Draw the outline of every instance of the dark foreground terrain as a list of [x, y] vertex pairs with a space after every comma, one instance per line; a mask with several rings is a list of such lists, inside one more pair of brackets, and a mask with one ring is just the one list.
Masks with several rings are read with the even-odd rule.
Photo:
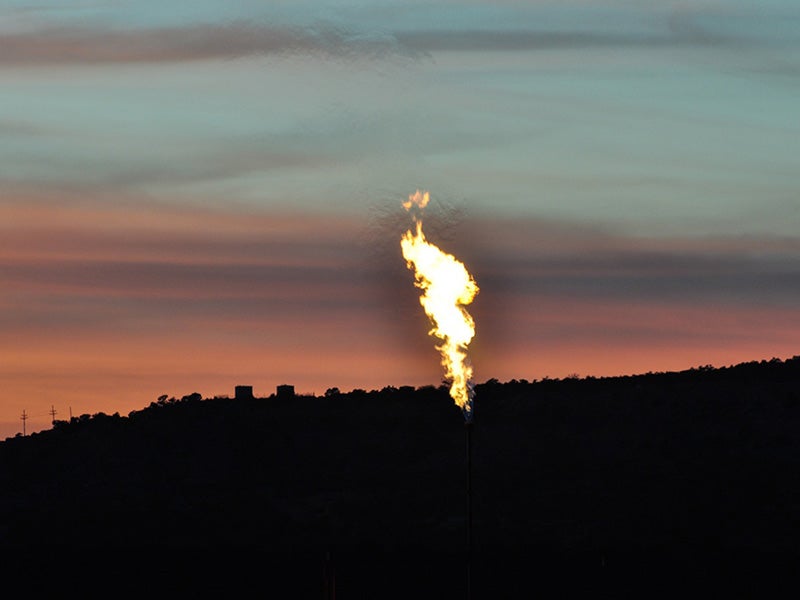
[[490, 382], [478, 385], [472, 441], [472, 544], [467, 544], [466, 441], [464, 420], [443, 387], [407, 388], [307, 396], [242, 399], [165, 398], [127, 416], [98, 414], [55, 423], [53, 430], [0, 442], [0, 568], [5, 575], [35, 589], [94, 586], [116, 593], [302, 598], [407, 598], [779, 597], [766, 589], [795, 589], [800, 552], [800, 358], [618, 378]]

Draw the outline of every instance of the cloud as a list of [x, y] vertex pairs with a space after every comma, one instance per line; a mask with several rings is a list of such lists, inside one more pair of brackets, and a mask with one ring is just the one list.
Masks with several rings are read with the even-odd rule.
[[54, 27], [42, 30], [3, 34], [0, 38], [0, 65], [41, 65], [176, 62], [235, 58], [257, 55], [325, 55], [337, 57], [379, 57], [391, 53], [406, 53], [391, 36], [358, 34], [328, 25], [301, 27], [275, 27], [242, 23], [232, 23], [227, 25], [204, 25], [134, 30]]
[[517, 30], [418, 31], [397, 33], [396, 38], [404, 46], [426, 52], [449, 51], [467, 52], [551, 50], [558, 49], [585, 49], [611, 47], [657, 47], [679, 45], [719, 45], [733, 41], [729, 37], [713, 36], [708, 33], [700, 34], [697, 30], [675, 26], [671, 32], [652, 32], [628, 33], [577, 31]]
[[[162, 303], [165, 316], [180, 302], [201, 312], [298, 315], [306, 311], [373, 311], [373, 317], [389, 309], [404, 317], [418, 313], [415, 294], [398, 249], [403, 214], [382, 224], [362, 217], [303, 212], [271, 212], [169, 205], [133, 195], [109, 205], [101, 193], [83, 190], [70, 194], [17, 190], [0, 207], [0, 273], [6, 297], [53, 299], [104, 299], [152, 311]], [[636, 238], [593, 227], [533, 219], [474, 218], [451, 213], [449, 226], [430, 215], [425, 227], [430, 239], [463, 260], [474, 273], [482, 290], [476, 305], [485, 305], [495, 320], [514, 320], [503, 307], [575, 302], [590, 306], [643, 304], [723, 310], [727, 307], [773, 309], [795, 306], [800, 290], [800, 242], [792, 237]], [[399, 295], [412, 300], [408, 305], [397, 303]], [[25, 301], [14, 310], [26, 310]]]
[[[495, 219], [486, 230], [478, 220], [467, 224], [464, 238], [470, 240], [472, 247], [463, 251], [474, 253], [474, 268], [493, 285], [510, 293], [534, 297], [579, 298], [589, 301], [610, 301], [672, 303], [691, 305], [735, 305], [791, 306], [800, 293], [800, 242], [795, 238], [774, 236], [728, 237], [632, 237], [597, 228], [535, 219], [509, 220]], [[475, 245], [482, 242], [488, 246], [487, 253], [475, 253]]]
[[441, 51], [472, 52], [538, 50], [576, 48], [669, 46], [679, 44], [710, 46], [740, 43], [735, 37], [702, 30], [682, 14], [675, 13], [665, 31], [647, 30], [630, 33], [607, 31], [516, 29], [403, 30], [357, 31], [325, 23], [309, 26], [275, 26], [236, 22], [223, 25], [202, 24], [180, 27], [137, 29], [56, 26], [19, 32], [6, 32], [0, 35], [0, 65], [6, 66], [183, 62], [207, 60], [224, 60], [250, 56], [322, 56], [353, 59], [398, 56], [420, 58]]

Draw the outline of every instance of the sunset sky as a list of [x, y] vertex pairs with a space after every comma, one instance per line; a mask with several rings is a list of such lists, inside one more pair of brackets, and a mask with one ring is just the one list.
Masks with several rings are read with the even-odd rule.
[[0, 440], [21, 432], [24, 409], [28, 433], [50, 427], [51, 406], [59, 417], [140, 410], [161, 395], [232, 395], [235, 385], [252, 385], [258, 397], [287, 382], [303, 393], [442, 383], [442, 369], [398, 241], [411, 222], [400, 204], [419, 188], [431, 192], [424, 225], [430, 240], [465, 262], [481, 289], [470, 309], [478, 328], [470, 349], [476, 380], [630, 374], [800, 355], [800, 4], [793, 0], [652, 2], [618, 0], [498, 1], [194, 1], [118, 0], [57, 3], [0, 0]]

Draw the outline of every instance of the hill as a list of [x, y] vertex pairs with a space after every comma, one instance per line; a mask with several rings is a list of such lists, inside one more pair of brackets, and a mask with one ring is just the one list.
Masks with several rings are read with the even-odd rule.
[[478, 385], [472, 441], [472, 565], [467, 583], [465, 422], [443, 386], [326, 393], [323, 397], [304, 396], [243, 399], [165, 398], [127, 416], [96, 414], [56, 423], [52, 430], [0, 442], [0, 549], [28, 564], [81, 564], [137, 582], [155, 569], [179, 587], [229, 585], [232, 578], [261, 593], [291, 583], [294, 598], [329, 596], [334, 572], [339, 597], [398, 598], [404, 584], [437, 591], [431, 598], [464, 598], [465, 587], [488, 598], [511, 598], [562, 568], [577, 575], [563, 584], [597, 586], [612, 574], [618, 583], [647, 571], [672, 585], [697, 570], [721, 569], [731, 587], [754, 584], [742, 566], [793, 567], [800, 554], [798, 519], [800, 507], [800, 357], [625, 377], [500, 382], [493, 380]]

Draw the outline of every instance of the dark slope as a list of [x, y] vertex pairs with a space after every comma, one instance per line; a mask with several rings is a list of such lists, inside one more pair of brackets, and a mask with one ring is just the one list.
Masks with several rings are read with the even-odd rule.
[[[245, 581], [260, 594], [290, 580], [295, 592], [284, 597], [322, 597], [325, 568], [336, 572], [338, 597], [399, 598], [404, 584], [437, 593], [416, 597], [463, 598], [465, 593], [465, 433], [463, 419], [442, 388], [391, 389], [324, 396], [245, 400], [203, 399], [197, 394], [173, 402], [163, 401], [124, 417], [97, 414], [59, 423], [52, 430], [0, 442], [0, 547], [9, 554], [47, 564], [105, 559], [105, 574], [113, 564], [136, 565], [137, 578], [126, 571], [118, 576], [133, 584], [154, 570], [173, 574], [172, 584], [188, 589]], [[641, 578], [651, 591], [670, 586], [686, 593], [690, 574], [718, 569], [732, 590], [757, 584], [751, 569], [767, 566], [781, 577], [794, 570], [800, 555], [800, 359], [771, 360], [718, 369], [706, 368], [619, 378], [489, 382], [478, 386], [473, 441], [473, 591], [476, 598], [518, 597], [565, 568], [572, 574], [562, 585], [598, 590], [598, 586]]]

